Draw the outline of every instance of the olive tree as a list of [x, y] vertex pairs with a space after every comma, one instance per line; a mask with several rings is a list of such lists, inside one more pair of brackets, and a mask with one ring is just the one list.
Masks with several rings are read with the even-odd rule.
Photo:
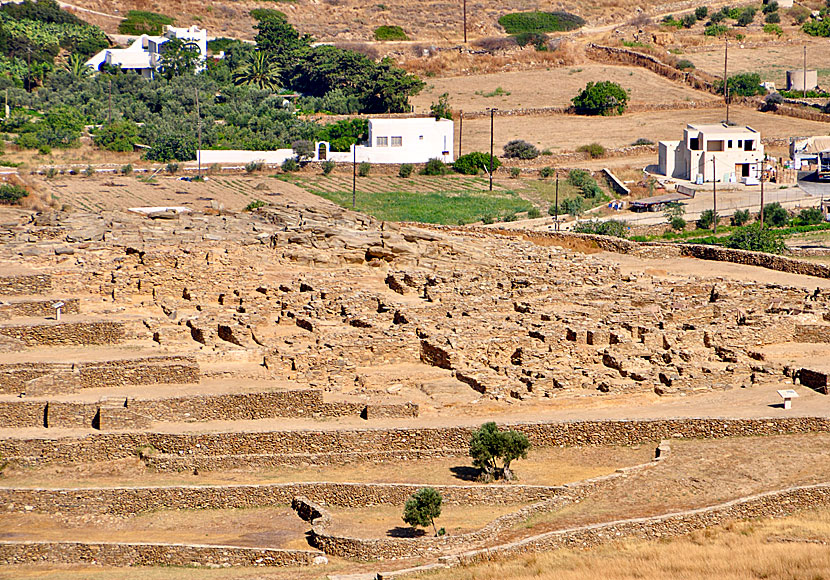
[[[503, 478], [508, 481], [515, 478], [509, 467], [513, 461], [520, 458], [526, 458], [530, 443], [526, 435], [513, 430], [507, 431], [500, 430], [494, 422], [488, 422], [481, 426], [473, 435], [470, 442], [470, 454], [474, 465], [482, 470], [484, 480], [488, 480]], [[497, 464], [500, 459], [501, 467]]]
[[431, 487], [423, 487], [416, 492], [405, 502], [403, 517], [404, 522], [414, 527], [416, 526], [425, 527], [432, 526], [436, 536], [438, 536], [438, 531], [435, 526], [434, 520], [440, 516], [441, 512], [442, 496], [438, 491]]

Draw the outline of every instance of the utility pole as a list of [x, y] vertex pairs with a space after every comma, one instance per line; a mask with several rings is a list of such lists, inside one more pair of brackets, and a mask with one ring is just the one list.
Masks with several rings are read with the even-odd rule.
[[716, 235], [717, 233], [718, 218], [717, 213], [717, 205], [716, 200], [717, 196], [716, 183], [716, 159], [713, 154], [713, 234]]
[[198, 143], [197, 147], [197, 177], [201, 179], [201, 154], [202, 144], [201, 123], [200, 110], [198, 88], [196, 88], [195, 91], [196, 106], [197, 124]]
[[108, 81], [108, 123], [112, 122], [111, 121], [112, 103], [112, 84], [111, 77]]
[[725, 39], [724, 64], [723, 85], [726, 110], [726, 124], [729, 125], [729, 94], [727, 74], [728, 50], [728, 36]]
[[353, 193], [352, 208], [354, 209], [356, 206], [356, 177], [357, 173], [356, 166], [356, 154], [357, 142], [353, 146]]
[[761, 229], [763, 229], [764, 219], [764, 178], [765, 166], [766, 158], [761, 163], [760, 186], [760, 224]]
[[466, 0], [463, 0], [463, 35], [464, 43], [467, 44], [467, 4]]
[[555, 172], [556, 176], [555, 195], [555, 231], [559, 231], [559, 204], [558, 200], [559, 194], [559, 181], [558, 168]]
[[459, 129], [458, 152], [458, 157], [461, 157], [462, 153], [462, 148], [463, 126], [463, 111], [464, 110], [460, 111], [459, 125]]
[[807, 76], [807, 47], [805, 43], [803, 50], [803, 98], [806, 99], [807, 97], [807, 84], [806, 80]]
[[490, 112], [491, 119], [490, 136], [490, 155], [489, 178], [489, 190], [492, 191], [493, 187], [493, 169], [494, 147], [494, 118], [495, 112], [499, 109], [495, 108], [487, 108]]

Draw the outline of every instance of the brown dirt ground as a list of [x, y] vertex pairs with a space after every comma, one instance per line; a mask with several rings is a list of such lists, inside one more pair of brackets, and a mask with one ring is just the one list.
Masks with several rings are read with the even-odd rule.
[[[426, 79], [427, 87], [411, 100], [417, 112], [428, 112], [431, 104], [438, 101], [438, 97], [444, 93], [449, 93], [449, 101], [454, 110], [483, 111], [489, 106], [505, 109], [552, 107], [566, 107], [571, 105], [571, 100], [589, 81], [606, 80], [616, 82], [629, 91], [631, 104], [658, 104], [715, 101], [716, 96], [680, 85], [642, 68], [593, 64], [581, 64], [572, 66], [527, 71], [507, 72], [483, 75], [436, 78]], [[510, 94], [488, 97], [497, 87]]]

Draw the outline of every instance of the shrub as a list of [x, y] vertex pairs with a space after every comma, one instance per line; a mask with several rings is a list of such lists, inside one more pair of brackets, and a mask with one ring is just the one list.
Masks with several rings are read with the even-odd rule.
[[694, 13], [696, 18], [699, 20], [701, 20], [705, 19], [708, 15], [708, 7], [706, 6], [700, 6], [696, 8]]
[[431, 116], [437, 119], [443, 118], [452, 120], [453, 112], [449, 102], [449, 93], [446, 92], [440, 95], [437, 103], [432, 103], [430, 107], [430, 112]]
[[82, 174], [86, 177], [90, 177], [95, 174], [95, 169], [90, 165], [88, 165], [82, 172]]
[[775, 0], [769, 2], [765, 1], [762, 7], [762, 11], [764, 14], [768, 14], [779, 11], [779, 3]]
[[696, 68], [694, 64], [690, 60], [686, 59], [679, 59], [675, 65], [675, 68], [682, 70], [692, 70]]
[[562, 11], [548, 12], [533, 12], [510, 13], [499, 18], [498, 22], [508, 34], [518, 34], [524, 32], [555, 32], [575, 30], [585, 25], [585, 20], [575, 15]]
[[440, 493], [431, 487], [424, 487], [415, 492], [405, 503], [403, 518], [404, 522], [412, 526], [426, 527], [432, 525], [436, 536], [438, 536], [438, 532], [435, 528], [434, 520], [440, 516], [441, 512], [442, 497]]
[[315, 146], [313, 142], [304, 139], [295, 141], [292, 144], [292, 150], [297, 157], [298, 162], [308, 159], [313, 158], [315, 153]]
[[749, 222], [750, 218], [750, 214], [749, 210], [736, 210], [733, 215], [731, 219], [731, 225], [740, 227], [744, 225]]
[[548, 166], [541, 168], [539, 172], [540, 178], [545, 179], [554, 176], [556, 172], [554, 168], [549, 166]]
[[560, 205], [561, 212], [569, 214], [575, 217], [577, 217], [583, 213], [584, 209], [584, 205], [583, 198], [579, 197], [574, 197], [572, 198], [568, 198], [562, 201]]
[[171, 162], [167, 163], [166, 168], [167, 172], [172, 175], [178, 172], [179, 168], [179, 164], [174, 162]]
[[518, 217], [515, 212], [512, 212], [507, 214], [502, 218], [503, 223], [504, 222], [512, 222], [517, 221]]
[[19, 204], [20, 200], [28, 195], [29, 193], [26, 189], [21, 186], [12, 184], [2, 184], [0, 187], [0, 204], [10, 205]]
[[773, 12], [768, 14], [767, 14], [765, 18], [765, 22], [769, 24], [776, 24], [780, 23], [780, 16], [778, 12]]
[[133, 171], [133, 167], [132, 164], [126, 164], [120, 168], [120, 173], [125, 176], [131, 175]]
[[578, 148], [577, 151], [587, 153], [590, 157], [594, 159], [603, 157], [606, 153], [605, 148], [601, 145], [597, 143], [592, 143], [587, 145], [583, 145]]
[[723, 245], [730, 248], [778, 254], [783, 254], [786, 250], [783, 235], [779, 232], [765, 228], [761, 228], [760, 224], [756, 223], [742, 228], [734, 232], [724, 240]]
[[675, 19], [673, 15], [667, 15], [662, 19], [661, 24], [664, 26], [669, 27], [682, 28], [683, 24], [681, 20]]
[[[456, 172], [466, 175], [477, 175], [481, 170], [489, 171], [490, 165], [490, 157], [489, 153], [479, 152], [472, 152], [461, 156], [456, 159], [452, 166]], [[501, 163], [497, 157], [493, 156], [492, 160], [493, 166], [493, 172], [500, 167]]]
[[812, 36], [822, 37], [826, 37], [830, 36], [830, 19], [826, 18], [819, 21], [820, 20], [815, 19], [804, 22], [802, 28], [805, 33]]
[[697, 21], [697, 17], [693, 14], [686, 14], [681, 20], [683, 28], [690, 28], [695, 25]]
[[[508, 481], [514, 479], [509, 467], [513, 460], [527, 457], [527, 452], [531, 445], [526, 435], [516, 431], [501, 431], [494, 422], [489, 422], [482, 425], [478, 430], [474, 432], [469, 445], [469, 453], [475, 466], [482, 470], [483, 478], [487, 481], [502, 477]], [[502, 461], [502, 467], [498, 466], [498, 460]]]
[[727, 33], [729, 29], [726, 25], [712, 23], [707, 25], [704, 30], [704, 36], [722, 36]]
[[411, 164], [405, 163], [400, 166], [399, 171], [399, 177], [404, 178], [409, 178], [414, 170], [414, 166]]
[[822, 212], [819, 208], [807, 208], [801, 210], [796, 219], [799, 225], [812, 225], [822, 223], [824, 220]]
[[577, 113], [589, 115], [609, 115], [622, 114], [627, 106], [628, 94], [619, 84], [609, 81], [602, 81], [595, 83], [590, 81], [586, 86], [572, 101]]
[[111, 151], [128, 152], [133, 151], [134, 145], [139, 141], [139, 129], [135, 122], [128, 120], [119, 120], [104, 125], [99, 128], [96, 133], [93, 140], [94, 144], [99, 148]]
[[715, 221], [715, 212], [711, 209], [707, 209], [702, 212], [696, 223], [697, 227], [700, 229], [711, 229]]
[[527, 215], [528, 219], [535, 219], [540, 217], [541, 213], [539, 209], [535, 207], [533, 207], [528, 210]]
[[764, 220], [766, 224], [776, 227], [781, 227], [787, 225], [789, 222], [790, 218], [789, 214], [785, 208], [784, 209], [778, 201], [764, 206]]
[[491, 224], [494, 222], [494, 218], [492, 214], [485, 214], [482, 218], [482, 220], [481, 220], [483, 224]]
[[[281, 167], [282, 171], [288, 173], [296, 171], [299, 169], [299, 164], [295, 158], [291, 157], [286, 159], [282, 162]], [[246, 169], [247, 171], [247, 164]]]
[[118, 30], [119, 34], [136, 35], [140, 35], [144, 34], [153, 35], [158, 35], [162, 34], [166, 25], [173, 25], [174, 19], [164, 15], [146, 11], [130, 10], [127, 14], [126, 18], [119, 23]]
[[523, 47], [530, 45], [535, 46], [537, 50], [543, 51], [546, 50], [550, 39], [546, 34], [538, 32], [523, 32], [513, 36], [518, 46]]
[[366, 177], [370, 174], [371, 168], [371, 164], [368, 162], [361, 162], [358, 166], [358, 175], [361, 177]]
[[687, 223], [685, 219], [679, 216], [674, 216], [676, 217], [672, 217], [669, 223], [671, 228], [676, 231], [683, 231], [686, 227]]
[[321, 163], [321, 168], [324, 175], [328, 175], [334, 170], [336, 166], [335, 162], [330, 160], [326, 160]]
[[788, 11], [788, 15], [792, 20], [794, 24], [800, 25], [805, 24], [806, 20], [810, 17], [811, 12], [806, 6], [796, 5]]
[[260, 160], [254, 160], [246, 163], [244, 167], [246, 172], [250, 174], [254, 172], [261, 171], [264, 167], [264, 162]]
[[511, 140], [504, 147], [504, 155], [506, 158], [533, 159], [539, 156], [539, 151], [534, 145], [523, 140]]
[[[765, 94], [767, 90], [761, 84], [761, 79], [759, 73], [741, 73], [728, 78], [729, 95], [734, 96], [753, 96]], [[723, 82], [722, 80], [715, 83], [715, 89], [719, 94], [723, 94]]]
[[511, 178], [516, 179], [520, 177], [521, 173], [521, 169], [518, 167], [512, 167], [510, 170], [510, 174]]
[[778, 106], [784, 102], [784, 97], [779, 93], [771, 93], [765, 97], [764, 100], [763, 110], [766, 111], [775, 110]]
[[516, 41], [514, 37], [484, 37], [486, 38], [475, 39], [471, 44], [475, 47], [489, 52], [506, 51], [515, 48], [517, 45]]
[[768, 23], [763, 26], [763, 32], [767, 34], [774, 34], [779, 37], [783, 34], [783, 30], [779, 24]]
[[265, 201], [259, 200], [252, 200], [243, 210], [243, 211], [247, 211], [249, 212], [259, 208], [267, 205]]
[[374, 31], [374, 39], [380, 41], [404, 41], [409, 40], [407, 35], [401, 27], [396, 25], [383, 25], [377, 27]]
[[745, 27], [753, 22], [756, 14], [756, 9], [753, 7], [747, 7], [743, 10], [742, 10], [737, 20], [736, 26]]
[[652, 140], [645, 138], [639, 138], [631, 144], [633, 145], [631, 146], [650, 146], [655, 144]]
[[573, 231], [579, 233], [596, 234], [623, 238], [627, 238], [628, 226], [627, 222], [618, 220], [608, 220], [606, 221], [592, 220], [591, 221], [583, 222], [574, 227]]

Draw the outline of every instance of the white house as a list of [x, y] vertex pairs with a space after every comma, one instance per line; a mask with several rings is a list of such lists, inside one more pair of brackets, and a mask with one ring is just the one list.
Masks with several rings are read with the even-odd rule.
[[749, 127], [729, 126], [725, 124], [699, 125], [689, 124], [684, 130], [683, 141], [660, 141], [658, 171], [667, 176], [699, 183], [717, 181], [732, 182], [757, 179], [760, 173], [760, 164], [764, 158], [764, 150], [759, 132]]
[[[369, 120], [369, 145], [352, 145], [350, 152], [331, 152], [328, 142], [316, 142], [312, 161], [363, 162], [382, 164], [424, 163], [435, 157], [447, 163], [453, 162], [453, 148], [454, 124], [452, 120], [429, 118], [378, 118]], [[200, 150], [199, 155], [203, 164], [224, 163], [243, 164], [254, 161], [259, 161], [271, 165], [281, 164], [284, 160], [296, 156], [290, 148], [270, 151], [227, 150]]]
[[196, 71], [203, 70], [207, 55], [207, 32], [194, 25], [189, 28], [180, 28], [168, 26], [164, 34], [160, 36], [142, 35], [134, 40], [126, 49], [104, 49], [88, 60], [85, 64], [97, 71], [103, 64], [137, 72], [146, 78], [151, 78], [163, 59], [164, 45], [174, 38], [182, 40], [185, 44], [197, 47], [200, 54], [200, 62]]

